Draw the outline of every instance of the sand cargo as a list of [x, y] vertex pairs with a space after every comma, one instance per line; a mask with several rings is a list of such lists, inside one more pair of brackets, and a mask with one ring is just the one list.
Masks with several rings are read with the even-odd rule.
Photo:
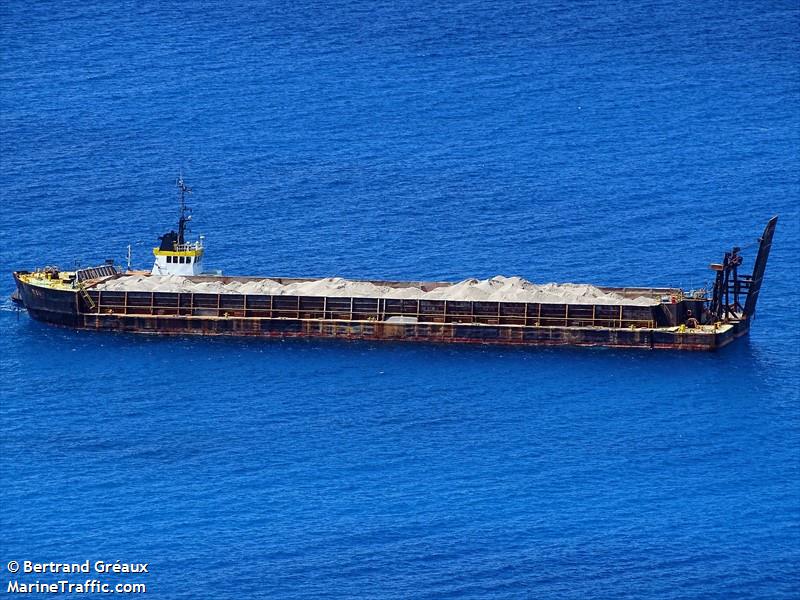
[[187, 241], [185, 196], [190, 190], [179, 180], [181, 208], [178, 230], [162, 235], [151, 271], [122, 271], [112, 264], [71, 271], [50, 267], [33, 271], [17, 271], [15, 299], [35, 320], [81, 329], [158, 334], [255, 336], [279, 338], [310, 337], [370, 340], [517, 345], [559, 345], [716, 350], [750, 331], [778, 217], [772, 217], [761, 236], [751, 274], [739, 273], [745, 259], [739, 246], [724, 253], [722, 262], [710, 265], [715, 272], [713, 289], [687, 292], [674, 287], [598, 287], [586, 284], [535, 284], [516, 276], [457, 282], [409, 281], [359, 281], [336, 278], [310, 279], [275, 277], [235, 277], [203, 272], [204, 240]]

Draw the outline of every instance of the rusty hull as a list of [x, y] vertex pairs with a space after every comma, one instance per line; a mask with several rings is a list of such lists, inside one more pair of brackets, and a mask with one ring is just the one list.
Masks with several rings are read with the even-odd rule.
[[139, 316], [133, 315], [83, 314], [83, 329], [178, 335], [218, 335], [277, 338], [335, 338], [333, 339], [525, 346], [597, 346], [626, 348], [694, 350], [711, 351], [723, 347], [745, 332], [740, 327], [730, 326], [715, 333], [698, 333], [674, 331], [667, 329], [500, 325], [437, 323], [392, 323], [369, 321], [275, 318]]
[[[526, 305], [518, 303], [460, 303], [423, 305], [372, 299], [239, 296], [210, 294], [114, 293], [42, 288], [23, 282], [15, 273], [20, 298], [32, 318], [47, 323], [78, 329], [166, 335], [218, 335], [275, 338], [329, 338], [333, 339], [526, 346], [599, 346], [625, 348], [694, 350], [710, 351], [720, 348], [747, 332], [748, 322], [742, 321], [700, 331], [684, 330], [676, 326], [687, 307], [695, 306], [696, 300], [685, 300], [673, 305], [646, 307], [565, 305]], [[391, 322], [386, 319], [405, 314], [418, 322]]]

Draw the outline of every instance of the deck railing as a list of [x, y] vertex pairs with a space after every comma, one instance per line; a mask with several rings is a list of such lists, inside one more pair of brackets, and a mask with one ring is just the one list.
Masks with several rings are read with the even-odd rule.
[[181, 244], [176, 244], [175, 251], [180, 252], [187, 252], [203, 250], [203, 246], [201, 242], [197, 241]]

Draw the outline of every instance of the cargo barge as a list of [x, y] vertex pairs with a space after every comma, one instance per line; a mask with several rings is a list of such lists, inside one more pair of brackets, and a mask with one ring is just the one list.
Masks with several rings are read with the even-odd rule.
[[109, 261], [102, 266], [66, 271], [53, 267], [13, 273], [17, 288], [13, 298], [35, 320], [76, 329], [157, 334], [251, 336], [273, 338], [313, 337], [358, 340], [486, 344], [528, 346], [597, 346], [652, 349], [717, 350], [748, 333], [755, 311], [778, 217], [772, 217], [762, 234], [751, 275], [739, 273], [744, 261], [740, 247], [724, 253], [722, 262], [710, 266], [715, 272], [714, 289], [686, 292], [677, 288], [630, 287], [620, 288], [550, 284], [540, 287], [517, 277], [462, 282], [358, 281], [272, 277], [235, 277], [203, 273], [204, 239], [188, 242], [185, 194], [191, 191], [179, 178], [180, 212], [178, 229], [161, 236], [151, 271], [121, 270]]

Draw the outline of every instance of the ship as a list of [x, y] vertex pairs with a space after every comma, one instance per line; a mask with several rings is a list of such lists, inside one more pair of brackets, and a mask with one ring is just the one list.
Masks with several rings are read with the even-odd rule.
[[442, 281], [397, 281], [228, 276], [204, 269], [205, 239], [187, 240], [190, 210], [186, 205], [186, 195], [192, 192], [181, 176], [177, 181], [180, 206], [178, 227], [161, 236], [153, 249], [154, 263], [149, 271], [131, 270], [129, 246], [127, 268], [123, 269], [110, 260], [98, 266], [68, 270], [52, 267], [15, 271], [14, 301], [36, 321], [81, 330], [161, 335], [241, 336], [271, 338], [328, 338], [350, 340], [525, 346], [577, 346], [714, 351], [747, 334], [753, 321], [778, 218], [770, 219], [756, 244], [758, 249], [750, 274], [743, 274], [744, 253], [738, 245], [723, 253], [722, 262], [711, 264], [714, 282], [710, 289], [689, 290], [673, 287], [605, 287], [569, 284], [536, 285], [517, 277], [496, 277], [488, 280]]

